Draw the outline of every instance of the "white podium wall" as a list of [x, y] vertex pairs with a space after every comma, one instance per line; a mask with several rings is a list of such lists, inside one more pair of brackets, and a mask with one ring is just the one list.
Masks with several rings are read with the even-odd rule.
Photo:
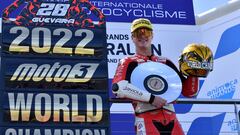
[[[239, 50], [240, 44], [225, 44], [239, 39], [239, 34], [232, 35], [232, 38], [224, 38], [229, 36], [228, 31], [231, 29], [235, 29], [240, 30], [237, 26], [240, 24], [240, 10], [216, 19], [205, 24], [198, 26], [174, 25], [168, 25], [154, 24], [154, 35], [153, 44], [156, 46], [161, 43], [161, 48], [162, 56], [166, 56], [174, 62], [178, 67], [178, 57], [182, 50], [187, 44], [195, 42], [198, 43], [205, 43], [211, 48], [215, 57], [214, 66], [214, 71], [210, 73], [207, 78], [201, 78], [201, 85], [199, 94], [196, 98], [203, 99], [201, 98], [214, 99], [240, 99], [240, 89], [240, 74], [238, 70], [240, 67], [240, 62], [238, 59], [240, 56], [240, 52]], [[208, 127], [206, 134], [237, 134], [237, 129], [236, 118], [233, 105], [204, 105], [194, 104], [184, 111], [180, 111], [177, 115], [182, 123], [182, 125], [186, 134], [196, 134], [197, 130], [204, 130], [205, 127]], [[107, 23], [107, 34], [122, 34], [130, 36], [130, 23]], [[118, 104], [114, 103], [111, 108], [112, 114], [119, 113], [133, 113], [133, 110], [130, 104]], [[113, 43], [117, 49], [119, 44], [129, 44], [133, 53], [134, 51], [134, 47], [130, 38], [126, 40], [108, 39], [108, 43]], [[113, 77], [117, 64], [118, 63], [109, 62], [109, 79]], [[125, 55], [108, 54], [108, 59], [122, 59]], [[205, 126], [201, 126], [204, 122]]]

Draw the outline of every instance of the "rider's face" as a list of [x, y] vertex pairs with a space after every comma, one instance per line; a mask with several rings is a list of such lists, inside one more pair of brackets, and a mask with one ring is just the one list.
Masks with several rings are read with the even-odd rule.
[[137, 47], [143, 48], [141, 47], [147, 48], [151, 46], [151, 42], [153, 37], [152, 31], [148, 29], [144, 28], [139, 28], [141, 29], [138, 29], [132, 33], [132, 39], [136, 46]]

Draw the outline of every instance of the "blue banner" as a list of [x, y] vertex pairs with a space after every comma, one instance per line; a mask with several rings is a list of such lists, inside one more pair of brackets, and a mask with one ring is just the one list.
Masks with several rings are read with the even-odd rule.
[[137, 18], [147, 18], [153, 22], [153, 23], [160, 24], [182, 24], [193, 25], [195, 24], [195, 20], [193, 8], [193, 4], [192, 0], [183, 0], [179, 1], [173, 0], [153, 0], [149, 1], [141, 0], [113, 0], [109, 1], [95, 0], [90, 0], [92, 4], [99, 8], [106, 17], [107, 22], [133, 22], [131, 21]]
[[[72, 127], [76, 126], [87, 127], [93, 127], [97, 128], [109, 126], [108, 111], [109, 106], [106, 101], [107, 97], [105, 93], [78, 92], [74, 91], [68, 91], [66, 94], [66, 91], [60, 92], [44, 91], [44, 89], [41, 93], [37, 93], [34, 91], [22, 91], [15, 89], [4, 93], [3, 99], [9, 102], [4, 102], [2, 112], [3, 110], [4, 115], [3, 119], [0, 123], [1, 125], [8, 124], [13, 124], [16, 126], [23, 126], [23, 124], [29, 124], [29, 127], [32, 126], [42, 127], [42, 125], [37, 125], [42, 123], [46, 126], [52, 127], [59, 126], [63, 126], [63, 125]], [[97, 124], [97, 126], [92, 124]], [[9, 127], [12, 125], [8, 125]]]
[[108, 75], [106, 69], [107, 69], [106, 60], [94, 60], [68, 59], [64, 59], [60, 57], [59, 59], [54, 59], [32, 58], [28, 57], [16, 58], [7, 57], [7, 58], [3, 57], [2, 61], [2, 65], [3, 77], [5, 83], [4, 88], [11, 89], [24, 89], [26, 92], [29, 88], [31, 90], [35, 90], [35, 92], [39, 92], [39, 90], [56, 89], [60, 89], [65, 91], [69, 89], [80, 92], [81, 91], [108, 92], [107, 85], [107, 79]]
[[[88, 0], [99, 9], [106, 17], [106, 21], [109, 22], [130, 22], [136, 18], [141, 18], [141, 17], [150, 19], [153, 23], [160, 24], [176, 24], [195, 25], [195, 19], [192, 0], [183, 0], [179, 1], [173, 0], [155, 0], [147, 1], [147, 2], [143, 0], [113, 0], [109, 1], [97, 0]], [[0, 11], [2, 12], [4, 8], [5, 8], [14, 1], [12, 0], [8, 0], [6, 1], [1, 1]], [[47, 1], [51, 2], [53, 1], [60, 2], [65, 2], [69, 0], [45, 0], [43, 1]], [[10, 17], [16, 17], [19, 12], [15, 11]], [[89, 14], [91, 13], [91, 12], [86, 7], [85, 12]]]
[[[105, 49], [106, 43], [105, 38], [105, 34], [101, 33], [105, 30], [102, 28], [95, 29], [91, 28], [86, 29], [62, 26], [57, 27], [49, 26], [50, 25], [44, 26], [17, 26], [14, 24], [4, 24], [2, 31], [4, 34], [2, 36], [4, 40], [3, 41], [2, 48], [5, 54], [14, 54], [29, 55], [29, 54], [37, 56], [45, 56], [43, 57], [49, 56], [54, 57], [52, 56], [57, 56], [57, 58], [65, 56], [71, 56], [71, 58], [75, 57], [83, 59], [90, 59], [89, 56], [95, 59], [102, 59], [105, 55]], [[39, 52], [39, 49], [46, 50]]]
[[[110, 118], [108, 87], [108, 74], [106, 37], [106, 24], [104, 15], [88, 1], [50, 0], [9, 0], [3, 4], [2, 11], [2, 30], [4, 34], [1, 35], [1, 59], [0, 82], [0, 135], [41, 135], [39, 134], [52, 135], [95, 134], [108, 135], [110, 131]], [[93, 22], [90, 15], [84, 14], [82, 7], [91, 11], [93, 16], [98, 19], [98, 23]]]
[[24, 134], [31, 135], [91, 135], [95, 134], [100, 135], [107, 135], [108, 131], [109, 132], [107, 128], [91, 128], [87, 127], [85, 128], [81, 127], [71, 128], [64, 127], [48, 128], [41, 128], [37, 127], [33, 128], [24, 127], [18, 128], [13, 128], [5, 127], [2, 129], [0, 129], [0, 134], [3, 135], [20, 135]]

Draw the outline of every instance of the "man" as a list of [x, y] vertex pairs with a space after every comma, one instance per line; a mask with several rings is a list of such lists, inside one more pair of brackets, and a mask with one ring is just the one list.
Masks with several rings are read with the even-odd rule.
[[[139, 135], [183, 135], [184, 133], [178, 121], [172, 104], [166, 104], [166, 100], [159, 96], [155, 96], [147, 91], [142, 91], [138, 88], [132, 84], [130, 82], [131, 73], [138, 65], [148, 61], [151, 61], [163, 63], [167, 65], [176, 71], [180, 77], [182, 82], [182, 94], [187, 97], [193, 97], [197, 93], [198, 89], [198, 77], [189, 76], [185, 77], [180, 73], [176, 67], [171, 61], [164, 57], [159, 57], [152, 54], [151, 48], [151, 44], [153, 37], [153, 30], [151, 22], [148, 19], [140, 18], [133, 21], [131, 28], [132, 40], [135, 45], [136, 49], [136, 55], [122, 59], [117, 68], [116, 73], [113, 79], [113, 93], [119, 98], [126, 98], [131, 100], [135, 111], [135, 120], [136, 134]], [[133, 92], [128, 89], [135, 90]]]

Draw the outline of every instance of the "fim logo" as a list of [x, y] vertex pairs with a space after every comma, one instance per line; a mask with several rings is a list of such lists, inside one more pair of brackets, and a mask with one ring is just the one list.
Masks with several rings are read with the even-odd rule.
[[36, 64], [22, 64], [18, 66], [18, 67], [12, 76], [10, 80], [13, 81], [31, 81], [38, 82], [44, 80], [47, 82], [81, 82], [81, 83], [89, 81], [91, 79], [99, 64], [91, 63], [78, 63], [73, 66], [69, 65], [61, 65], [60, 62], [56, 62], [52, 65], [48, 64], [43, 64], [39, 66]]

